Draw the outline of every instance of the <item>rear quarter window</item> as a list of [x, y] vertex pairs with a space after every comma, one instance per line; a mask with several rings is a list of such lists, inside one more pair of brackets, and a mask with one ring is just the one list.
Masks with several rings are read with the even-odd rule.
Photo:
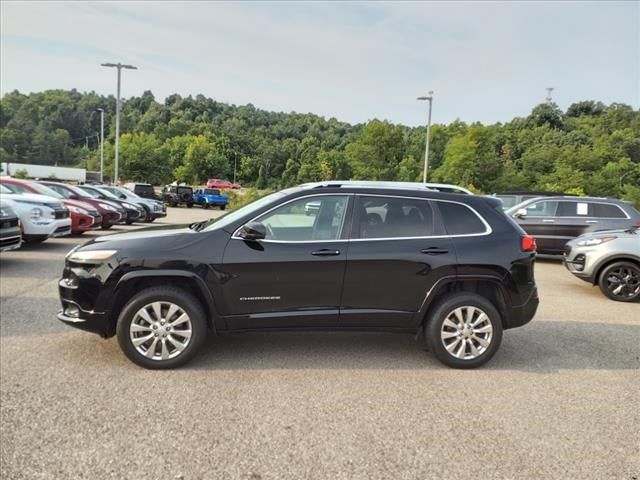
[[437, 201], [438, 209], [439, 209], [444, 227], [448, 235], [461, 235], [482, 234], [487, 232], [487, 226], [471, 208], [463, 204]]
[[627, 218], [627, 216], [623, 210], [618, 206], [614, 204], [597, 203], [595, 206], [595, 216], [602, 218]]

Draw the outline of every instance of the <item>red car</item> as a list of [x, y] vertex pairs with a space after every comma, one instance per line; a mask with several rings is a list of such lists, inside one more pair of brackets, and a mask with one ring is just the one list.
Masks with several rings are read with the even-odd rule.
[[215, 179], [209, 179], [207, 182], [207, 188], [224, 189], [239, 189], [241, 188], [240, 184], [234, 183], [227, 180]]
[[67, 199], [78, 200], [89, 204], [99, 212], [102, 218], [101, 229], [108, 229], [126, 219], [126, 211], [121, 206], [107, 200], [98, 199], [90, 196], [86, 191], [72, 185], [49, 181], [40, 181], [39, 183], [46, 186], [55, 191]]
[[102, 217], [96, 208], [88, 203], [82, 201], [70, 199], [51, 189], [34, 181], [23, 180], [7, 177], [3, 177], [0, 182], [11, 190], [17, 193], [32, 193], [44, 195], [60, 199], [70, 212], [72, 234], [80, 234], [86, 231], [100, 227], [102, 223]]

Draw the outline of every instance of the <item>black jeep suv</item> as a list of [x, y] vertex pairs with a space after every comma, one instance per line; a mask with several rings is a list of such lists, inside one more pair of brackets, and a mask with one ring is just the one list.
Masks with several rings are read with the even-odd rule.
[[173, 207], [175, 207], [182, 203], [186, 205], [189, 208], [193, 207], [194, 201], [192, 188], [188, 186], [167, 185], [162, 192], [163, 201]]
[[[534, 273], [535, 243], [518, 225], [503, 214], [499, 199], [443, 193], [399, 183], [369, 182], [331, 182], [305, 185], [272, 194], [214, 220], [185, 226], [146, 229], [97, 238], [69, 252], [59, 285], [62, 304], [59, 320], [106, 337], [116, 335], [122, 350], [133, 362], [148, 368], [172, 368], [192, 358], [210, 331], [217, 334], [268, 329], [375, 330], [417, 334], [440, 361], [452, 367], [471, 368], [487, 362], [499, 348], [503, 330], [523, 325], [533, 318], [538, 302]], [[310, 201], [319, 205], [310, 215], [304, 208]]]

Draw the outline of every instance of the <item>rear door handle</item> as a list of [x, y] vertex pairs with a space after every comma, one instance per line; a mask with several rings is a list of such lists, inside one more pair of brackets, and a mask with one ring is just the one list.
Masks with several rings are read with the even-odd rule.
[[585, 223], [594, 224], [598, 223], [598, 221], [594, 220], [586, 220]]
[[311, 252], [312, 255], [317, 256], [335, 256], [340, 255], [340, 251], [338, 250], [325, 249], [321, 249], [316, 251]]
[[421, 250], [421, 253], [431, 255], [437, 255], [446, 254], [450, 252], [448, 251], [450, 250], [441, 248], [435, 247], [430, 247]]
[[552, 219], [543, 219], [542, 222], [545, 223], [553, 223], [556, 221]]

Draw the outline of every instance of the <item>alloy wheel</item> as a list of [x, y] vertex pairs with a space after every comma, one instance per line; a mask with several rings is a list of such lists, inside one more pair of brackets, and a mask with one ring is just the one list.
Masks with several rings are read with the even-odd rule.
[[186, 349], [190, 342], [192, 334], [192, 324], [189, 315], [179, 306], [171, 302], [157, 301], [146, 305], [138, 310], [130, 323], [129, 334], [130, 340], [137, 352], [150, 359], [158, 361], [171, 359], [177, 357]]
[[606, 287], [613, 296], [620, 298], [632, 298], [640, 294], [640, 272], [633, 268], [622, 266], [607, 273], [606, 282]]
[[484, 311], [477, 307], [471, 306], [463, 306], [455, 309], [448, 314], [442, 324], [440, 331], [440, 336], [442, 344], [449, 354], [456, 358], [463, 360], [471, 360], [476, 358], [483, 354], [489, 347], [493, 338], [493, 326], [489, 317]]

